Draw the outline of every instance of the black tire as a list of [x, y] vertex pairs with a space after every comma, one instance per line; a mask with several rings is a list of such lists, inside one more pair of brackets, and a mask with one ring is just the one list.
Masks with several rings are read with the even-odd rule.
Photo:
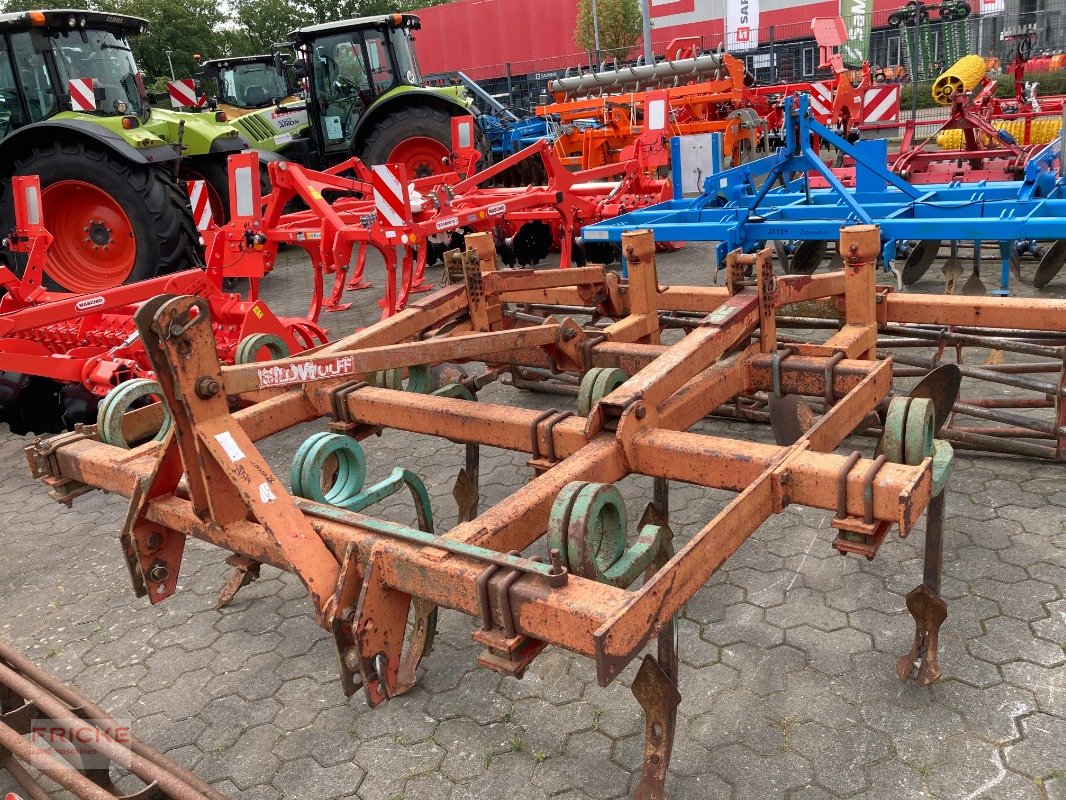
[[[389, 157], [397, 146], [408, 139], [416, 137], [423, 137], [439, 141], [447, 151], [451, 151], [452, 127], [452, 116], [442, 109], [426, 106], [396, 108], [376, 123], [365, 138], [358, 154], [367, 165], [379, 165], [387, 163]], [[410, 179], [421, 175], [409, 175]]]
[[[142, 166], [125, 161], [111, 151], [99, 147], [88, 141], [47, 142], [14, 159], [14, 175], [38, 175], [43, 190], [60, 181], [79, 181], [93, 186], [110, 196], [128, 217], [135, 243], [132, 267], [122, 283], [129, 283], [147, 279], [177, 270], [202, 265], [202, 257], [186, 194], [166, 166]], [[8, 231], [14, 228], [14, 211], [9, 181], [4, 180], [0, 210], [0, 231]], [[49, 287], [68, 290], [95, 291], [110, 287], [105, 280], [92, 288], [65, 285], [59, 277], [49, 273], [49, 261], [45, 269], [45, 282]], [[0, 256], [19, 275], [25, 263], [25, 256], [0, 249]], [[47, 198], [44, 204], [44, 218], [47, 224], [49, 213]]]

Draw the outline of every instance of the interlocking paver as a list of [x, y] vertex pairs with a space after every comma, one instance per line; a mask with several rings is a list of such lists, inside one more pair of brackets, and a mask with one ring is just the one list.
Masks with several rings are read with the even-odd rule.
[[[315, 623], [301, 582], [270, 567], [225, 610], [214, 605], [229, 572], [222, 552], [190, 540], [176, 596], [155, 607], [132, 596], [116, 540], [124, 510], [120, 501], [97, 493], [79, 499], [71, 511], [53, 503], [24, 472], [23, 438], [0, 434], [0, 633], [63, 680], [71, 682], [175, 759], [241, 800], [362, 798], [583, 800], [626, 796], [639, 779], [644, 723], [629, 689], [635, 666], [604, 691], [589, 661], [548, 649], [519, 682], [476, 667], [479, 646], [469, 637], [476, 622], [455, 612], [442, 612], [434, 652], [423, 661], [418, 688], [372, 711], [359, 694], [347, 700], [340, 689], [332, 641]], [[668, 784], [672, 800], [786, 799], [1066, 800], [1066, 631], [1066, 535], [1061, 466], [959, 453], [946, 540], [944, 594], [951, 599], [939, 650], [945, 681], [927, 690], [898, 684], [893, 665], [914, 634], [903, 597], [920, 579], [922, 533], [900, 542], [893, 532], [875, 561], [839, 558], [831, 547], [828, 512], [789, 508], [751, 538], [685, 609], [681, 625], [682, 691], [678, 737]], [[366, 443], [370, 475], [381, 478], [398, 463], [418, 469], [430, 489], [439, 530], [456, 519], [450, 493], [463, 448], [392, 433]], [[683, 542], [722, 506], [727, 494], [672, 486], [673, 526]], [[304, 265], [287, 253], [263, 287], [280, 313], [303, 313], [309, 274]], [[499, 501], [528, 478], [524, 456], [483, 448], [484, 501]], [[702, 244], [662, 258], [663, 275], [671, 282], [711, 282]], [[294, 447], [318, 427], [309, 425], [262, 442], [262, 450], [285, 480]], [[490, 386], [485, 397], [541, 408], [562, 407], [566, 400]], [[368, 321], [374, 297], [357, 294], [353, 310], [327, 320], [336, 331]], [[764, 442], [770, 435], [764, 427], [714, 422]], [[397, 497], [381, 512], [410, 523], [410, 506]], [[13, 788], [0, 773], [0, 791]]]

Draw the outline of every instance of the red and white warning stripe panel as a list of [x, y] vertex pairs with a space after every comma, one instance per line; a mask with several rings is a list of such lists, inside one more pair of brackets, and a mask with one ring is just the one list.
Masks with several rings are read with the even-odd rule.
[[176, 108], [195, 107], [199, 107], [203, 105], [205, 98], [199, 96], [194, 79], [185, 79], [173, 80], [168, 82], [168, 91], [172, 106]]
[[900, 97], [901, 93], [899, 84], [885, 84], [865, 89], [862, 106], [862, 122], [868, 124], [892, 122], [898, 122], [900, 114]]
[[394, 164], [372, 166], [372, 184], [376, 209], [383, 222], [393, 226], [401, 226], [412, 221], [412, 217], [406, 170], [403, 165]]
[[68, 81], [68, 89], [71, 100], [72, 111], [93, 111], [97, 109], [94, 87], [94, 80], [91, 78], [73, 78]]
[[820, 121], [825, 122], [830, 116], [832, 111], [834, 99], [833, 96], [833, 85], [827, 82], [815, 82], [811, 84], [810, 105], [812, 110]]
[[208, 229], [213, 221], [213, 211], [205, 180], [193, 180], [186, 183], [190, 204], [197, 230], [202, 232]]

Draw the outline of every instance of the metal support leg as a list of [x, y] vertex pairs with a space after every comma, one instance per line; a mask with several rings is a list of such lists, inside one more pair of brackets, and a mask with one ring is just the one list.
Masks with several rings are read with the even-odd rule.
[[[642, 779], [635, 792], [635, 800], [665, 800], [665, 778], [671, 756], [676, 727], [677, 711], [681, 698], [678, 688], [678, 673], [677, 620], [673, 618], [658, 632], [656, 657], [646, 655], [632, 687], [632, 691], [645, 713], [645, 746]], [[640, 526], [653, 521], [666, 525], [668, 520], [669, 498], [669, 481], [657, 478], [654, 482], [653, 503], [646, 510]], [[648, 571], [648, 578], [673, 556], [673, 543], [669, 541]]]
[[456, 501], [458, 509], [458, 523], [467, 522], [477, 517], [479, 501], [479, 445], [475, 443], [467, 443], [465, 447], [465, 466], [459, 473], [453, 489], [453, 496]]
[[931, 500], [927, 513], [926, 541], [923, 582], [906, 596], [907, 607], [916, 624], [915, 636], [911, 651], [897, 661], [897, 673], [902, 683], [913, 676], [917, 685], [924, 686], [937, 681], [941, 674], [937, 660], [937, 647], [939, 628], [947, 616], [947, 603], [939, 596], [943, 556], [943, 532], [946, 507], [945, 490]]

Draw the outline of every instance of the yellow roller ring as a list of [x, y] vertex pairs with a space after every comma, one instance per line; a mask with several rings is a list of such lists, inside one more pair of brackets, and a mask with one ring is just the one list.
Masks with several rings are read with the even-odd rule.
[[983, 57], [975, 55], [967, 55], [960, 59], [934, 81], [932, 89], [932, 98], [939, 105], [950, 105], [953, 97], [959, 91], [969, 91], [977, 85], [986, 72], [986, 65]]

